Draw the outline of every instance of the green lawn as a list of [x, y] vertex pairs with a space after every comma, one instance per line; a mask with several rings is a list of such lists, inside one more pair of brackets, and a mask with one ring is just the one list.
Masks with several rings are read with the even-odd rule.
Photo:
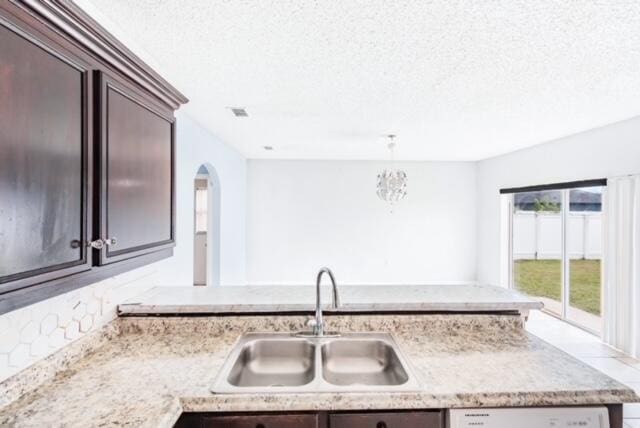
[[[517, 289], [529, 295], [549, 298], [560, 301], [561, 291], [561, 262], [557, 260], [516, 260], [514, 264], [514, 280]], [[570, 305], [596, 315], [600, 315], [600, 260], [570, 260]]]

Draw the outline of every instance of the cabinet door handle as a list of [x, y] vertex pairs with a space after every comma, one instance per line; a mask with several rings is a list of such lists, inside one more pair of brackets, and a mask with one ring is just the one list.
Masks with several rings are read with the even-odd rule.
[[387, 428], [387, 424], [383, 421], [379, 421], [376, 425], [376, 428]]
[[100, 250], [106, 247], [107, 246], [114, 246], [117, 244], [117, 240], [116, 236], [111, 238], [103, 239], [98, 239], [93, 241], [89, 241], [87, 242], [87, 246], [95, 249]]
[[105, 243], [102, 239], [98, 239], [96, 240], [87, 242], [87, 246], [95, 249], [100, 250], [105, 247]]

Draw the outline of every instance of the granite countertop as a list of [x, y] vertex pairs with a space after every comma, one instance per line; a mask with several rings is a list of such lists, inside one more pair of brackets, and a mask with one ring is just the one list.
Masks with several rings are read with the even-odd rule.
[[[637, 401], [638, 397], [630, 389], [526, 332], [519, 316], [477, 315], [328, 315], [326, 320], [330, 327], [342, 331], [376, 331], [391, 332], [411, 364], [421, 386], [419, 392], [373, 393], [213, 394], [210, 388], [230, 349], [241, 334], [248, 331], [295, 331], [304, 326], [305, 316], [154, 317], [130, 317], [118, 319], [109, 327], [113, 332], [107, 341], [101, 336], [99, 345], [92, 349], [86, 343], [70, 345], [85, 347], [81, 357], [64, 361], [59, 357], [38, 364], [0, 385], [0, 397], [17, 397], [0, 409], [0, 426], [134, 426], [171, 427], [183, 411], [281, 411], [389, 409], [610, 404]], [[60, 368], [55, 375], [47, 376], [44, 372], [53, 372], [47, 365], [55, 362]]]
[[[488, 285], [399, 285], [387, 286], [377, 285], [371, 286], [360, 285], [356, 286], [339, 286], [341, 306], [336, 312], [434, 312], [442, 311], [459, 312], [515, 312], [526, 313], [530, 310], [543, 308], [543, 304], [512, 290]], [[312, 311], [315, 305], [315, 286], [272, 286], [262, 285], [236, 287], [232, 286], [218, 287], [156, 287], [143, 294], [118, 305], [120, 314], [164, 314], [289, 312]], [[323, 291], [323, 301], [329, 310], [330, 291], [327, 286]]]

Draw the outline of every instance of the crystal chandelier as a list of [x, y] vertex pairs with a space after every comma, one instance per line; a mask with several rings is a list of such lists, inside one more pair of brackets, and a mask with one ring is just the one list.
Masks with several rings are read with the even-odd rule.
[[[397, 169], [384, 169], [377, 177], [377, 194], [379, 198], [389, 203], [393, 209], [393, 204], [402, 199], [406, 196], [407, 176], [404, 171]], [[389, 141], [388, 146], [390, 153], [391, 165], [393, 168], [395, 143], [394, 141], [395, 135], [388, 135]]]

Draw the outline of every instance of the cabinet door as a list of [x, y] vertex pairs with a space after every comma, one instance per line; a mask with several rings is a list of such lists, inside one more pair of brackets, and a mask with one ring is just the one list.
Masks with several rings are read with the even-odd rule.
[[100, 251], [100, 263], [106, 264], [174, 246], [175, 193], [174, 188], [174, 152], [175, 144], [174, 119], [171, 111], [162, 107], [131, 86], [100, 72], [99, 112], [101, 127], [98, 137], [98, 144], [100, 148], [100, 190], [98, 200], [100, 206], [99, 237], [110, 244]]
[[204, 417], [202, 421], [202, 428], [318, 428], [318, 414], [295, 414], [293, 415], [248, 415], [226, 416], [218, 416]]
[[444, 420], [442, 411], [434, 411], [428, 412], [424, 411], [422, 412], [400, 412], [378, 413], [367, 413], [357, 414], [353, 413], [343, 414], [333, 414], [329, 416], [329, 426], [332, 428], [405, 428], [409, 427], [414, 428], [444, 428]]
[[18, 29], [0, 16], [0, 293], [9, 291], [90, 269], [91, 265], [91, 252], [87, 250], [86, 241], [90, 235], [89, 208], [91, 179], [90, 162], [91, 151], [89, 140], [91, 74], [86, 66], [68, 52], [56, 49], [52, 43], [43, 41], [43, 36]]

